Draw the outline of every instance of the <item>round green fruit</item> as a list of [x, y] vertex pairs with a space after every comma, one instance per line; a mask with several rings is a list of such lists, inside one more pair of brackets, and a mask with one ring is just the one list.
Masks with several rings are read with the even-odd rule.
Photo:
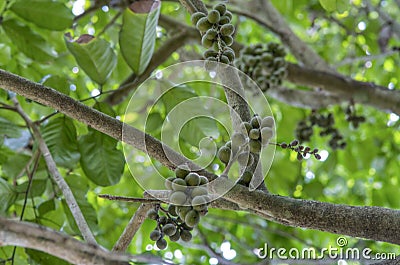
[[192, 210], [187, 213], [185, 218], [185, 222], [188, 226], [193, 227], [197, 225], [199, 223], [200, 219], [200, 215], [196, 210]]
[[168, 207], [168, 212], [171, 216], [175, 217], [179, 216], [178, 215], [176, 211], [177, 210], [175, 205], [170, 204]]
[[157, 240], [156, 243], [157, 247], [161, 250], [162, 250], [166, 249], [167, 245], [167, 241], [163, 238], [161, 238]]
[[233, 149], [233, 150], [237, 150], [240, 147], [246, 143], [246, 138], [243, 134], [239, 132], [235, 132], [232, 136], [231, 138]]
[[188, 186], [199, 186], [200, 184], [200, 177], [197, 173], [191, 172], [193, 173], [190, 173], [186, 176], [185, 181]]
[[221, 3], [216, 4], [213, 8], [213, 9], [218, 11], [221, 16], [224, 15], [227, 9], [225, 4]]
[[224, 55], [221, 55], [220, 60], [220, 62], [226, 64], [230, 64], [230, 61], [228, 57]]
[[221, 26], [220, 31], [221, 35], [224, 36], [230, 36], [234, 33], [235, 29], [234, 25], [229, 23], [230, 24], [225, 24]]
[[226, 146], [222, 146], [218, 151], [217, 155], [218, 157], [221, 161], [222, 162], [226, 164], [229, 162], [231, 154], [231, 150], [230, 148]]
[[232, 13], [230, 11], [226, 11], [224, 15], [227, 16], [231, 21], [232, 17]]
[[172, 186], [172, 190], [177, 191], [184, 191], [188, 188], [187, 187], [185, 180], [178, 178], [174, 180], [171, 185]]
[[160, 218], [159, 216], [158, 222], [163, 225], [166, 224], [168, 220], [166, 216], [161, 216]]
[[175, 174], [177, 178], [179, 178], [183, 179], [187, 176], [186, 175], [190, 173], [190, 171], [188, 167], [186, 166], [178, 166], [175, 170]]
[[206, 15], [204, 13], [200, 12], [196, 12], [192, 14], [191, 17], [191, 21], [193, 25], [196, 25], [198, 21], [202, 18], [206, 17]]
[[247, 185], [251, 182], [253, 175], [250, 171], [245, 171], [240, 178], [240, 182], [245, 184]]
[[230, 49], [227, 49], [223, 51], [223, 55], [227, 56], [230, 62], [233, 62], [235, 58], [235, 54], [233, 50], [229, 48]]
[[204, 59], [205, 57], [206, 59], [210, 57], [212, 57], [216, 58], [218, 54], [218, 52], [212, 49], [208, 49], [210, 50], [205, 51], [203, 55], [204, 55]]
[[202, 32], [206, 32], [208, 29], [212, 28], [212, 24], [208, 21], [207, 17], [204, 17], [200, 18], [196, 24], [196, 28], [200, 31]]
[[210, 182], [208, 180], [205, 176], [200, 176], [200, 184], [198, 185], [204, 185]]
[[203, 205], [207, 204], [207, 198], [206, 200], [205, 196], [195, 196], [194, 198], [193, 196], [192, 203], [191, 201], [192, 206]]
[[158, 218], [158, 211], [157, 211], [154, 209], [150, 209], [147, 213], [147, 218], [155, 220]]
[[182, 219], [180, 220], [185, 220], [186, 215], [191, 209], [192, 211], [192, 207], [190, 206], [181, 206], [177, 208], [177, 212], [179, 216]]
[[165, 182], [165, 186], [168, 190], [172, 190], [172, 182], [177, 178], [173, 177], [170, 177], [166, 179]]
[[261, 143], [260, 141], [251, 139], [249, 142], [250, 150], [250, 152], [257, 154], [260, 153], [261, 149]]
[[209, 48], [213, 46], [213, 40], [208, 39], [207, 36], [208, 35], [203, 35], [202, 40], [201, 38], [201, 43], [205, 48]]
[[180, 237], [180, 233], [179, 229], [176, 229], [175, 235], [174, 233], [173, 235], [169, 236], [169, 239], [174, 242], [178, 241]]
[[162, 228], [162, 230], [165, 235], [170, 236], [174, 234], [175, 234], [176, 230], [177, 230], [175, 225], [170, 223], [165, 225]]
[[157, 230], [153, 230], [150, 234], [150, 239], [153, 241], [157, 241], [161, 236], [161, 235], [160, 231], [156, 229]]
[[253, 164], [254, 160], [253, 155], [251, 153], [247, 152], [243, 152], [239, 154], [237, 159], [239, 164], [242, 166], [251, 166]]
[[231, 20], [228, 16], [225, 15], [221, 16], [221, 17], [219, 21], [219, 24], [222, 25], [230, 23]]
[[252, 128], [251, 124], [248, 122], [242, 122], [240, 126], [241, 128], [241, 132], [246, 135], [248, 135], [250, 131]]
[[257, 115], [256, 115], [251, 119], [250, 123], [253, 128], [260, 128], [261, 120], [261, 118]]
[[249, 138], [255, 140], [259, 139], [260, 135], [261, 135], [260, 130], [261, 129], [256, 128], [255, 129], [251, 129], [249, 133]]
[[187, 198], [187, 197], [185, 193], [181, 191], [176, 191], [172, 193], [169, 198], [171, 202], [172, 203], [176, 205], [182, 205], [186, 202]]
[[209, 194], [208, 193], [207, 189], [203, 187], [196, 187], [192, 190], [191, 195], [192, 199], [193, 198], [197, 196], [201, 196]]
[[183, 230], [182, 230], [180, 235], [181, 239], [185, 242], [189, 242], [192, 238], [192, 236], [191, 232], [185, 229]]
[[209, 29], [205, 34], [206, 38], [209, 40], [213, 40], [217, 37], [218, 33], [215, 29]]
[[267, 145], [269, 141], [273, 136], [274, 133], [272, 129], [268, 127], [265, 127], [261, 129], [261, 137], [262, 143], [263, 145]]
[[232, 36], [222, 36], [222, 38], [223, 42], [227, 45], [225, 46], [231, 46], [233, 44], [233, 40]]
[[269, 116], [268, 116], [264, 118], [263, 118], [261, 122], [261, 127], [264, 128], [264, 127], [273, 128], [274, 126], [274, 121], [273, 117]]
[[208, 14], [207, 17], [208, 21], [212, 24], [218, 23], [220, 19], [220, 15], [219, 11], [215, 10], [211, 10]]

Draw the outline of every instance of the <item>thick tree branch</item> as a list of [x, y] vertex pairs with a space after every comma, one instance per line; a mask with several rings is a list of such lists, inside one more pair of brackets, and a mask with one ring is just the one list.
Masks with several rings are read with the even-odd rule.
[[354, 102], [371, 106], [384, 111], [393, 112], [400, 115], [400, 91], [396, 90], [390, 90], [387, 88], [370, 83], [357, 81], [340, 74], [330, 73], [325, 72], [303, 67], [293, 64], [288, 64], [288, 75], [287, 79], [295, 84], [309, 86], [319, 88], [327, 91], [335, 95], [340, 97], [344, 100], [354, 100]]
[[0, 246], [16, 246], [38, 250], [65, 260], [73, 264], [83, 264], [128, 265], [130, 261], [158, 264], [164, 264], [160, 258], [152, 256], [138, 255], [135, 256], [113, 253], [103, 249], [96, 245], [83, 243], [69, 236], [50, 229], [46, 227], [31, 223], [10, 220], [0, 216]]
[[225, 199], [234, 202], [250, 209], [262, 212], [266, 212], [278, 219], [286, 220], [285, 225], [295, 226], [351, 236], [364, 238], [392, 243], [396, 244], [400, 244], [400, 211], [381, 207], [357, 206], [352, 206], [328, 203], [309, 200], [303, 200], [290, 198], [277, 195], [266, 194], [259, 191], [249, 192], [248, 189], [240, 185], [237, 185], [224, 196]]
[[348, 101], [348, 100], [332, 94], [328, 93], [324, 91], [309, 91], [305, 90], [291, 89], [283, 87], [273, 87], [268, 90], [267, 95], [277, 100], [296, 107], [310, 109], [318, 109], [327, 107], [331, 105], [335, 105]]
[[[400, 244], [400, 211], [377, 207], [366, 207], [339, 205], [321, 202], [295, 199], [269, 194], [259, 191], [250, 192], [248, 188], [237, 184], [233, 189], [223, 196], [227, 200], [240, 205], [241, 209], [249, 209], [256, 212], [261, 216], [266, 215], [271, 216], [285, 225], [296, 226], [352, 236], [393, 243]], [[177, 165], [186, 163], [190, 166], [196, 168], [197, 166], [157, 140], [132, 127], [127, 127], [129, 131], [128, 137], [122, 139], [122, 123], [117, 120], [84, 105], [57, 91], [2, 70], [0, 70], [0, 87], [17, 93], [27, 98], [56, 109], [73, 118], [85, 123], [102, 132], [118, 140], [122, 140], [142, 151], [147, 151], [148, 155], [158, 160], [167, 167], [173, 168]], [[212, 182], [216, 190], [232, 186], [230, 179], [218, 178], [212, 173], [203, 170], [199, 172], [211, 179], [216, 179]], [[167, 157], [163, 148], [171, 153]], [[146, 139], [147, 150], [142, 142]]]
[[31, 121], [29, 117], [23, 110], [19, 104], [16, 98], [14, 96], [13, 100], [17, 111], [31, 129], [35, 139], [38, 143], [40, 152], [42, 153], [49, 172], [52, 177], [62, 192], [68, 206], [81, 233], [83, 237], [88, 243], [96, 245], [97, 243], [90, 229], [74, 196], [71, 190], [66, 182], [59, 172], [55, 162], [43, 138], [37, 125]]

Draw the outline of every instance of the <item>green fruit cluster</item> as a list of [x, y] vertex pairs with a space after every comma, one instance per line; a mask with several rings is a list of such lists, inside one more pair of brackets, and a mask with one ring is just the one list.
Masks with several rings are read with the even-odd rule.
[[[166, 249], [167, 245], [166, 236], [168, 236], [170, 240], [175, 242], [181, 239], [186, 242], [191, 240], [192, 236], [191, 231], [194, 228], [189, 226], [177, 216], [176, 209], [174, 205], [170, 205], [166, 211], [160, 207], [156, 209], [150, 209], [147, 214], [147, 217], [157, 221], [157, 225], [155, 229], [151, 232], [149, 236], [151, 240], [156, 242], [157, 247], [162, 250]], [[164, 213], [164, 216], [159, 214]]]
[[249, 122], [244, 122], [241, 124], [242, 132], [248, 135], [249, 139], [249, 146], [250, 152], [257, 154], [261, 152], [262, 146], [268, 145], [270, 140], [274, 134], [274, 127], [275, 125], [273, 117], [269, 116], [262, 119], [256, 114], [252, 118]]
[[[282, 85], [282, 81], [285, 77], [287, 73], [287, 65], [285, 59], [286, 53], [283, 47], [277, 43], [271, 42], [265, 45], [259, 44], [248, 46], [241, 50], [240, 58], [236, 62], [238, 69], [242, 71], [257, 82], [257, 83], [264, 92], [271, 87]], [[250, 80], [245, 81], [250, 83]]]
[[338, 149], [343, 149], [347, 146], [343, 136], [337, 128], [335, 128], [335, 122], [334, 117], [332, 113], [325, 114], [319, 113], [314, 109], [309, 116], [305, 119], [299, 122], [296, 129], [296, 137], [302, 142], [310, 141], [310, 138], [313, 136], [315, 127], [319, 127], [320, 129], [319, 135], [322, 137], [325, 136], [330, 136], [331, 138], [328, 143], [331, 148], [335, 150]]
[[232, 48], [230, 48], [233, 42], [233, 35], [235, 31], [235, 26], [231, 23], [232, 17], [232, 13], [228, 11], [225, 4], [219, 3], [212, 8], [207, 14], [200, 12], [193, 13], [191, 17], [191, 21], [202, 34], [202, 38], [201, 42], [204, 47], [208, 49], [204, 54], [206, 70], [214, 70], [216, 67], [216, 62], [227, 64], [232, 64], [235, 58], [235, 54]]

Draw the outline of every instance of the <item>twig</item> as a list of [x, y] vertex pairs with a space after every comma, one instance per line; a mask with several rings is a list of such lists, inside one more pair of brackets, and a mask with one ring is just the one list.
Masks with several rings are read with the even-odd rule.
[[79, 229], [82, 234], [83, 238], [89, 243], [93, 244], [97, 244], [97, 243], [87, 223], [71, 190], [68, 185], [60, 174], [58, 170], [54, 160], [40, 132], [37, 125], [31, 121], [28, 115], [24, 112], [16, 98], [12, 99], [17, 110], [20, 115], [31, 129], [34, 137], [38, 143], [40, 152], [42, 153], [46, 163], [48, 169], [50, 174], [61, 190], [69, 207]]
[[132, 239], [137, 232], [144, 221], [146, 217], [147, 211], [151, 209], [154, 206], [151, 204], [146, 204], [142, 203], [138, 208], [134, 215], [132, 217], [121, 235], [118, 240], [115, 244], [112, 250], [116, 252], [122, 252], [126, 251], [127, 248], [132, 240]]
[[104, 27], [97, 35], [97, 37], [101, 36], [103, 34], [115, 23], [117, 19], [121, 16], [122, 12], [121, 11], [117, 13], [105, 27], [104, 25]]
[[137, 203], [137, 202], [149, 204], [160, 203], [161, 201], [157, 199], [145, 198], [127, 197], [123, 196], [119, 196], [104, 194], [99, 194], [98, 197], [110, 200], [117, 201], [122, 201], [126, 202]]

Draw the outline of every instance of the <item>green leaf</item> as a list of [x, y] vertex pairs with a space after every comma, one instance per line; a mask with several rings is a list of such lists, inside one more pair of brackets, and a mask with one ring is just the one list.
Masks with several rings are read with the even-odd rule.
[[13, 189], [11, 185], [5, 180], [2, 178], [0, 178], [0, 213], [3, 213], [15, 202], [17, 194]]
[[78, 64], [83, 70], [92, 80], [101, 85], [105, 83], [109, 77], [111, 73], [115, 67], [117, 61], [117, 57], [113, 50], [108, 42], [103, 39], [97, 39], [88, 35], [82, 35], [79, 39], [73, 42], [67, 39], [65, 39], [67, 47], [73, 56]]
[[0, 118], [0, 136], [6, 136], [10, 138], [17, 138], [21, 136], [21, 128], [20, 128], [15, 124], [8, 120], [1, 117]]
[[55, 210], [55, 203], [53, 199], [46, 201], [42, 203], [38, 206], [38, 212], [40, 216], [42, 216], [51, 211]]
[[143, 6], [145, 2], [149, 3], [149, 2], [154, 3], [152, 1], [138, 1], [125, 10], [123, 16], [123, 22], [119, 37], [119, 42], [122, 54], [125, 60], [135, 74], [139, 75], [142, 74], [147, 67], [151, 59], [154, 50], [156, 37], [156, 28], [160, 11], [160, 2], [156, 0], [153, 5], [147, 8]]
[[[28, 197], [37, 197], [41, 196], [44, 192], [46, 188], [47, 182], [47, 178], [45, 179], [33, 179], [31, 184], [30, 191], [28, 195]], [[17, 200], [20, 200], [25, 198], [25, 194], [28, 188], [29, 184], [29, 179], [21, 184], [15, 187], [15, 191], [19, 194]]]
[[2, 165], [2, 170], [5, 175], [9, 178], [14, 178], [25, 168], [31, 157], [27, 155], [23, 154], [13, 154], [15, 155], [8, 156], [8, 158], [7, 162]]
[[28, 4], [27, 4], [26, 0], [19, 0], [12, 5], [10, 9], [19, 16], [35, 24], [40, 27], [52, 30], [63, 30], [71, 26], [74, 18], [74, 16], [69, 8], [68, 8], [62, 3], [49, 0], [48, 1], [38, 0], [30, 0]]
[[27, 255], [28, 255], [30, 259], [29, 264], [33, 264], [34, 265], [38, 264], [43, 265], [51, 265], [55, 264], [60, 265], [71, 265], [68, 262], [59, 258], [40, 251], [32, 249], [26, 248], [25, 251]]
[[67, 117], [59, 117], [61, 118], [52, 119], [43, 129], [43, 137], [56, 163], [60, 166], [68, 168], [74, 168], [75, 164], [79, 161], [80, 155], [78, 150], [76, 129], [71, 119]]
[[200, 140], [206, 137], [212, 137], [215, 139], [219, 137], [219, 133], [218, 128], [214, 120], [204, 117], [198, 117], [191, 120], [186, 123], [182, 128], [180, 132], [180, 136], [187, 142], [194, 146], [199, 146]]
[[29, 27], [15, 20], [11, 19], [5, 21], [0, 24], [3, 28], [7, 35], [10, 39], [18, 48], [22, 52], [27, 56], [39, 62], [46, 62], [52, 60], [56, 56], [56, 52], [52, 49], [45, 39], [36, 33], [32, 31]]
[[148, 115], [146, 122], [145, 132], [154, 133], [156, 133], [160, 131], [164, 120], [159, 112], [153, 112]]
[[65, 77], [53, 75], [50, 75], [43, 83], [43, 85], [53, 88], [64, 94], [69, 95], [70, 91], [69, 82], [68, 84], [68, 79]]
[[161, 99], [166, 109], [167, 114], [168, 113], [177, 105], [181, 102], [185, 100], [193, 97], [197, 97], [197, 95], [193, 90], [186, 86], [176, 86], [164, 94], [163, 94]]
[[109, 186], [118, 183], [123, 173], [125, 163], [125, 159], [122, 151], [116, 149], [117, 141], [114, 139], [102, 133], [92, 130], [88, 134], [82, 137], [79, 141], [79, 148], [81, 155], [80, 163], [83, 170], [88, 178], [96, 184], [102, 186]]
[[349, 0], [319, 0], [320, 3], [323, 8], [329, 12], [338, 11], [336, 12], [342, 13], [349, 9], [349, 4], [350, 6]]

